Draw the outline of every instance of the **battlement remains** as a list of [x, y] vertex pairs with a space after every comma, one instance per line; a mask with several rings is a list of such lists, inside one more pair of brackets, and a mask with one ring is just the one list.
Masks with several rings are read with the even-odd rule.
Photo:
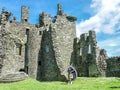
[[28, 22], [29, 20], [29, 7], [25, 6], [22, 6], [21, 9], [21, 21], [24, 22]]

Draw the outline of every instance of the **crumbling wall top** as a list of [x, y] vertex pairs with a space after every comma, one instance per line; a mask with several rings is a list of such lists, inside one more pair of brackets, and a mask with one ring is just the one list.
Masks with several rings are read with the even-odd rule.
[[88, 37], [88, 33], [85, 33], [80, 35], [80, 39], [86, 41], [87, 37]]
[[29, 18], [29, 7], [25, 6], [22, 6], [21, 9], [22, 9], [21, 12], [21, 21], [24, 22], [28, 22]]
[[62, 5], [59, 3], [57, 6], [57, 15], [63, 15], [64, 13], [62, 9]]
[[50, 15], [45, 12], [42, 12], [39, 16], [41, 17], [39, 18], [50, 17]]
[[89, 36], [96, 36], [96, 34], [94, 30], [90, 30], [89, 32]]

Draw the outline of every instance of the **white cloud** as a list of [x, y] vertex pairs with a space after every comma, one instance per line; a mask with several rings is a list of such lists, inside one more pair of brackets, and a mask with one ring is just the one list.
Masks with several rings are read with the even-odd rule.
[[104, 40], [98, 42], [98, 46], [101, 48], [102, 48], [106, 49], [109, 56], [115, 56], [120, 55], [120, 46], [119, 48], [120, 44], [120, 37], [114, 37], [116, 38], [111, 38]]
[[115, 54], [120, 53], [120, 48], [116, 49], [112, 54], [113, 54], [117, 55]]
[[116, 43], [112, 43], [108, 45], [112, 47], [117, 46], [117, 44]]
[[120, 56], [120, 48], [115, 49], [114, 50], [112, 49], [108, 49], [109, 52], [112, 52], [110, 53], [108, 53], [108, 55], [109, 57]]
[[120, 28], [120, 26], [117, 25], [120, 25], [119, 21], [120, 23], [120, 0], [92, 0], [92, 2], [91, 7], [92, 7], [94, 11], [92, 12], [96, 12], [94, 13], [96, 14], [87, 20], [81, 21], [79, 24], [78, 23], [76, 27], [77, 31], [76, 30], [77, 37], [79, 37], [81, 33], [85, 33], [89, 31], [90, 30], [94, 30], [98, 33], [99, 32], [101, 32], [109, 34], [113, 34], [117, 31], [115, 30], [119, 30]]
[[99, 42], [98, 41], [98, 45], [102, 48], [113, 47], [120, 46], [120, 37], [114, 37], [116, 38], [111, 38], [104, 40], [103, 40]]

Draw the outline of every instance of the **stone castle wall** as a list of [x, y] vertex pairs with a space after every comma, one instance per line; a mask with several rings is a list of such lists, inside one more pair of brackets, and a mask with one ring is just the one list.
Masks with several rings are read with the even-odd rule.
[[[119, 65], [117, 59], [112, 60], [108, 59], [106, 52], [104, 49], [100, 49], [97, 45], [96, 36], [95, 31], [89, 31], [89, 33], [82, 34], [79, 39], [75, 38], [76, 22], [76, 17], [65, 14], [60, 4], [58, 4], [57, 9], [57, 15], [53, 18], [48, 14], [46, 12], [42, 12], [39, 16], [39, 22], [36, 24], [30, 24], [29, 21], [29, 7], [23, 6], [21, 12], [21, 20], [20, 22], [16, 22], [16, 18], [15, 17], [12, 13], [7, 11], [3, 8], [1, 13], [0, 16], [0, 66], [0, 76], [8, 75], [12, 73], [13, 74], [17, 73], [18, 72], [24, 72], [30, 76], [32, 78], [39, 80], [49, 81], [56, 80], [64, 80], [68, 78], [68, 74], [67, 70], [68, 68], [71, 64], [77, 69], [79, 77], [80, 76], [87, 76], [85, 77], [92, 76], [112, 76], [111, 72], [119, 72]], [[118, 77], [118, 74], [113, 75]], [[116, 64], [118, 67], [114, 68]], [[114, 63], [114, 65], [111, 64]]]
[[21, 50], [21, 47], [22, 43], [20, 39], [16, 38], [16, 36], [11, 34], [9, 31], [2, 30], [1, 32], [2, 36], [2, 51], [1, 55], [4, 55], [2, 56], [1, 56], [1, 60], [2, 66], [1, 71], [1, 75], [5, 75], [9, 73], [14, 73], [18, 71], [19, 71], [19, 70], [24, 68], [24, 61], [22, 57], [22, 55], [19, 51], [20, 48]]
[[53, 44], [55, 53], [56, 61], [61, 73], [61, 75], [65, 75], [67, 78], [67, 69], [69, 66], [72, 58], [73, 46], [73, 40], [75, 37], [75, 27], [76, 29], [75, 21], [70, 19], [71, 20], [67, 19], [67, 16], [63, 15], [64, 16], [58, 15], [56, 17], [56, 20], [53, 26], [52, 27], [52, 32]]
[[[96, 76], [105, 76], [105, 73], [106, 67], [103, 69], [101, 66], [101, 65], [106, 66], [106, 62], [105, 60], [107, 57], [105, 50], [104, 53], [101, 53], [102, 49], [98, 49], [100, 48], [97, 46], [96, 36], [95, 31], [89, 31], [89, 33], [82, 34], [80, 37], [80, 39], [75, 39], [74, 51], [75, 55], [74, 54], [75, 61], [73, 61], [73, 62], [77, 69], [79, 77], [80, 76], [87, 76], [85, 77], [91, 76], [89, 77]], [[103, 55], [104, 57], [101, 56]]]
[[[75, 33], [76, 25], [75, 23], [76, 19], [75, 17], [64, 14], [62, 7], [59, 3], [58, 5], [58, 9], [57, 14], [54, 18], [55, 19], [51, 19], [50, 15], [44, 12], [43, 11], [40, 15], [38, 24], [33, 25], [29, 23], [29, 7], [24, 6], [22, 7], [21, 16], [21, 22], [16, 22], [16, 18], [15, 17], [12, 13], [7, 11], [4, 8], [0, 16], [1, 26], [2, 30], [4, 30], [10, 32], [10, 35], [15, 37], [12, 40], [11, 37], [7, 36], [5, 37], [9, 38], [5, 40], [5, 41], [10, 49], [4, 49], [9, 51], [6, 52], [10, 52], [10, 55], [6, 55], [8, 58], [5, 60], [1, 60], [1, 75], [5, 72], [13, 73], [16, 72], [21, 72], [21, 71], [26, 73], [32, 78], [40, 80], [45, 80], [49, 81], [54, 80], [65, 80], [66, 77], [67, 79], [67, 68], [69, 67], [72, 55], [73, 49], [73, 40], [75, 37]], [[13, 52], [16, 55], [11, 55], [11, 52]], [[12, 19], [9, 18], [12, 17]], [[11, 60], [10, 62], [8, 61]], [[14, 64], [9, 64], [12, 63]]]
[[[55, 16], [53, 20], [49, 18], [51, 16], [44, 12], [41, 15], [40, 14], [42, 23], [39, 24], [42, 25], [43, 25], [44, 30], [42, 38], [41, 49], [41, 57], [43, 61], [40, 61], [43, 68], [44, 68], [41, 74], [43, 78], [41, 79], [46, 80], [58, 80], [58, 79], [62, 80], [66, 78], [67, 78], [67, 68], [69, 67], [71, 59], [73, 48], [73, 39], [75, 36], [75, 29], [76, 27], [75, 22], [76, 18], [72, 16], [69, 16], [63, 13], [63, 10], [62, 13], [60, 13], [57, 16]], [[62, 11], [59, 11], [59, 7], [58, 8], [59, 13]], [[44, 18], [46, 19], [43, 19]], [[53, 72], [54, 71], [56, 72]]]

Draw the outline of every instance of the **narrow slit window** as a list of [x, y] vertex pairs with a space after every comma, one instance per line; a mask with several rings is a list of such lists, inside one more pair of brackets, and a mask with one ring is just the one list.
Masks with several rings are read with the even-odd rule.
[[42, 35], [42, 31], [39, 31], [39, 35]]
[[38, 64], [41, 65], [41, 61], [39, 61]]
[[88, 48], [88, 54], [91, 54], [91, 45], [89, 45]]
[[20, 44], [16, 44], [16, 53], [17, 55], [21, 55], [22, 53], [22, 45]]
[[26, 29], [26, 35], [30, 34], [29, 33], [29, 29]]
[[80, 57], [82, 54], [82, 48], [80, 48]]
[[46, 45], [45, 49], [48, 54], [49, 51], [49, 47], [50, 46]]

